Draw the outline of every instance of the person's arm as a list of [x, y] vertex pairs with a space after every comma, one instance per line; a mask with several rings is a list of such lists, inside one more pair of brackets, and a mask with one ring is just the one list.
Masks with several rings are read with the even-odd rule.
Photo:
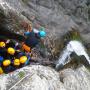
[[9, 40], [10, 39], [6, 40], [6, 44], [7, 44], [11, 41]]

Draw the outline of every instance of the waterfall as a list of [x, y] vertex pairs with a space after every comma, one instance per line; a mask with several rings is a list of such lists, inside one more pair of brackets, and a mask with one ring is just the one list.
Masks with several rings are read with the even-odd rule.
[[66, 47], [61, 54], [58, 61], [56, 65], [56, 69], [59, 69], [61, 64], [61, 66], [63, 66], [70, 61], [70, 56], [72, 53], [73, 52], [77, 54], [75, 55], [81, 56], [81, 55], [85, 56], [85, 57], [89, 64], [90, 64], [90, 58], [85, 49], [83, 45], [80, 41], [72, 40], [74, 41], [70, 41], [67, 45]]

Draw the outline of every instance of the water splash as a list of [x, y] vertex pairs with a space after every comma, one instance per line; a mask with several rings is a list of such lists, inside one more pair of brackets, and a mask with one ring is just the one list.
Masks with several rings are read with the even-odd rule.
[[78, 41], [74, 40], [69, 42], [64, 50], [60, 56], [58, 62], [56, 66], [56, 70], [57, 69], [61, 66], [59, 65], [64, 65], [70, 61], [70, 55], [73, 53], [71, 52], [75, 52], [78, 56], [84, 55], [82, 56], [86, 56], [85, 57], [89, 64], [90, 64], [90, 58], [85, 49], [82, 43]]

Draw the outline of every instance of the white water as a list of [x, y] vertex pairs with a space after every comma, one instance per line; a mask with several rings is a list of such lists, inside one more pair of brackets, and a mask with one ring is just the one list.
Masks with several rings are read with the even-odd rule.
[[78, 41], [73, 40], [75, 41], [70, 41], [67, 45], [66, 47], [60, 56], [58, 62], [56, 66], [57, 69], [58, 67], [58, 66], [62, 64], [63, 65], [64, 65], [70, 61], [70, 55], [73, 51], [74, 52], [79, 56], [84, 55], [82, 56], [86, 56], [85, 57], [89, 64], [90, 64], [90, 58], [87, 53], [82, 43]]

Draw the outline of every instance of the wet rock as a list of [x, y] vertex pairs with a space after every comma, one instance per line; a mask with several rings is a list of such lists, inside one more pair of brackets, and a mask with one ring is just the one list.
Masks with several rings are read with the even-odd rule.
[[90, 88], [89, 86], [90, 82], [90, 72], [83, 66], [78, 67], [76, 70], [68, 69], [63, 70], [60, 72], [60, 76], [62, 83], [63, 81], [63, 84], [66, 88], [66, 90], [89, 90]]

